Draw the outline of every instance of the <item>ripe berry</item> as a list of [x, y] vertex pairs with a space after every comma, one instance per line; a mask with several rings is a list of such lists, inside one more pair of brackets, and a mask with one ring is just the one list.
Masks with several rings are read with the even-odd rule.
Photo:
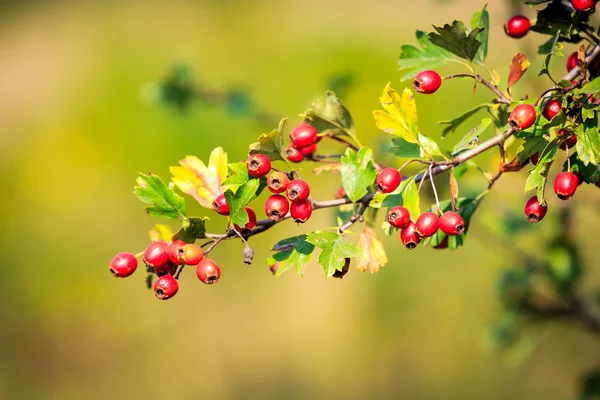
[[286, 192], [287, 196], [290, 201], [294, 203], [303, 201], [309, 197], [310, 193], [310, 188], [308, 184], [304, 181], [299, 179], [294, 179], [296, 180], [291, 181], [288, 186]]
[[570, 172], [562, 172], [558, 174], [554, 181], [554, 191], [558, 198], [562, 200], [567, 200], [573, 196], [578, 186], [579, 182], [579, 178], [574, 174]]
[[537, 115], [535, 109], [532, 105], [528, 104], [520, 104], [515, 107], [510, 114], [509, 119], [509, 124], [513, 130], [520, 130], [527, 129], [535, 123]]
[[200, 246], [194, 243], [190, 243], [183, 246], [178, 249], [177, 253], [178, 259], [181, 264], [190, 265], [197, 265], [204, 257], [204, 252]]
[[560, 101], [558, 100], [552, 99], [554, 100], [549, 100], [545, 102], [543, 107], [542, 114], [547, 120], [551, 120], [561, 111], [562, 105]]
[[167, 254], [168, 246], [166, 242], [162, 241], [157, 241], [150, 244], [146, 249], [144, 253], [144, 261], [149, 267], [159, 268], [163, 266], [168, 262], [168, 258]]
[[304, 123], [300, 123], [290, 132], [290, 136], [293, 146], [300, 148], [307, 147], [315, 143], [317, 139], [317, 130], [312, 126], [308, 124]]
[[529, 222], [534, 223], [538, 222], [542, 220], [546, 214], [548, 208], [539, 202], [537, 196], [532, 196], [527, 202], [524, 210]]
[[537, 164], [539, 160], [539, 152], [537, 152], [531, 156], [530, 159], [533, 165], [537, 165]]
[[568, 71], [570, 71], [575, 68], [577, 67], [578, 59], [578, 54], [577, 52], [573, 52], [568, 58], [566, 63], [566, 67]]
[[302, 202], [296, 202], [291, 204], [290, 208], [290, 212], [291, 216], [296, 223], [303, 223], [307, 221], [310, 217], [313, 209], [311, 201], [307, 199]]
[[432, 247], [435, 249], [447, 249], [448, 247], [448, 236], [445, 236], [440, 243]]
[[199, 280], [206, 284], [212, 284], [216, 283], [219, 279], [221, 274], [220, 268], [212, 259], [204, 258], [198, 265], [196, 269], [196, 274]]
[[131, 253], [125, 252], [121, 252], [116, 255], [111, 261], [110, 266], [110, 270], [112, 274], [116, 277], [126, 277], [132, 274], [136, 270], [138, 263], [136, 257]]
[[566, 131], [565, 129], [561, 129], [557, 132], [557, 136], [562, 139], [562, 141], [560, 145], [560, 149], [565, 150], [568, 148], [571, 148], [576, 145], [577, 141], [577, 137], [574, 133], [565, 138], [566, 135], [572, 132]]
[[176, 265], [180, 265], [184, 264], [178, 259], [178, 252], [181, 247], [186, 245], [188, 243], [187, 242], [180, 240], [173, 240], [169, 245], [167, 251], [168, 260], [172, 263]]
[[594, 6], [594, 1], [592, 0], [572, 0], [572, 4], [574, 9], [579, 12], [585, 12], [591, 10]]
[[383, 169], [378, 175], [376, 181], [376, 187], [379, 192], [384, 193], [390, 193], [397, 189], [398, 186], [400, 185], [401, 179], [400, 173], [395, 169], [387, 167]]
[[177, 293], [178, 289], [178, 282], [173, 276], [169, 275], [165, 275], [159, 278], [158, 278], [154, 285], [154, 292], [156, 297], [161, 300], [166, 300], [172, 297]]
[[443, 214], [439, 219], [439, 228], [445, 233], [452, 236], [459, 235], [463, 233], [465, 229], [465, 224], [463, 219], [460, 214], [453, 211], [448, 211]]
[[400, 237], [402, 242], [406, 248], [410, 250], [416, 248], [419, 243], [420, 243], [421, 239], [416, 232], [416, 223], [410, 222], [407, 226], [400, 231]]
[[396, 206], [391, 208], [387, 216], [387, 219], [391, 226], [397, 228], [402, 229], [409, 225], [411, 221], [410, 220], [410, 215], [409, 210], [402, 206]]
[[269, 190], [273, 193], [281, 193], [285, 191], [290, 181], [288, 176], [285, 172], [275, 171], [268, 176], [267, 181], [267, 186]]
[[304, 155], [300, 149], [291, 145], [289, 145], [286, 149], [286, 155], [289, 161], [296, 163], [300, 163], [304, 158]]
[[161, 267], [155, 269], [155, 274], [160, 277], [166, 275], [175, 275], [177, 267], [173, 263], [169, 262], [168, 263]]
[[528, 18], [522, 15], [518, 15], [509, 19], [504, 26], [505, 33], [509, 36], [513, 38], [520, 38], [526, 35], [530, 28], [531, 24]]
[[268, 218], [276, 221], [282, 219], [287, 213], [289, 209], [289, 204], [287, 199], [283, 195], [275, 194], [266, 199], [265, 206], [265, 213]]
[[255, 178], [260, 178], [267, 175], [271, 168], [271, 161], [266, 155], [262, 154], [255, 154], [248, 157], [246, 164], [247, 168], [250, 175]]
[[427, 70], [417, 74], [413, 82], [413, 86], [416, 91], [422, 93], [427, 94], [431, 94], [437, 91], [441, 84], [442, 83], [440, 75], [436, 72], [432, 70]]
[[436, 213], [432, 212], [426, 212], [421, 214], [415, 223], [416, 227], [416, 233], [421, 237], [429, 237], [434, 235], [437, 231], [439, 227], [439, 218]]
[[336, 195], [336, 199], [341, 199], [345, 197], [346, 195], [346, 194], [345, 190], [343, 186], [342, 186], [337, 190]]
[[221, 194], [213, 201], [212, 206], [214, 211], [221, 215], [229, 215], [230, 211], [229, 206], [224, 195], [225, 194]]
[[248, 216], [249, 220], [246, 224], [244, 228], [245, 229], [240, 228], [239, 226], [234, 224], [234, 228], [239, 232], [243, 232], [242, 233], [251, 231], [256, 225], [257, 220], [256, 215], [252, 208], [245, 206], [244, 209], [246, 212]]
[[316, 150], [316, 144], [313, 144], [306, 147], [301, 147], [300, 150], [304, 156], [308, 156], [313, 154]]

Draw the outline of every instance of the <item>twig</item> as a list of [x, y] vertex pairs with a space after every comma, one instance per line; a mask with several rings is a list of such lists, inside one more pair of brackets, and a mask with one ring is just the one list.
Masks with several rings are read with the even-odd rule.
[[349, 229], [355, 222], [362, 219], [364, 213], [368, 207], [368, 203], [364, 202], [366, 203], [362, 203], [361, 207], [358, 213], [350, 217], [348, 222], [338, 228], [338, 234], [342, 234], [345, 230]]
[[477, 82], [481, 83], [490, 89], [497, 97], [497, 102], [505, 104], [511, 104], [511, 99], [501, 92], [498, 87], [494, 85], [478, 74], [464, 74], [460, 74], [450, 75], [443, 78], [444, 79], [452, 79], [462, 77], [469, 77], [476, 80]]

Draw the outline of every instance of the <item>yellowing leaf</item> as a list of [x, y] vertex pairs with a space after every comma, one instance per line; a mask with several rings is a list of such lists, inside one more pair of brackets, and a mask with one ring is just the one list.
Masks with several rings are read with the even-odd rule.
[[364, 255], [358, 262], [357, 267], [359, 270], [364, 271], [368, 268], [369, 272], [376, 273], [379, 271], [380, 266], [382, 267], [386, 265], [388, 261], [384, 248], [376, 233], [365, 224], [363, 231], [358, 236], [358, 240], [357, 245]]
[[173, 176], [172, 181], [177, 187], [181, 191], [197, 200], [200, 205], [207, 208], [212, 208], [212, 203], [217, 196], [222, 192], [221, 186], [227, 175], [227, 155], [220, 146], [211, 152], [208, 167], [198, 158], [194, 156], [188, 156], [179, 162], [181, 166], [170, 167], [170, 171]]
[[372, 111], [373, 113], [377, 127], [385, 132], [398, 136], [410, 143], [419, 143], [418, 138], [417, 113], [416, 106], [412, 91], [405, 87], [401, 97], [388, 83], [384, 89], [380, 101], [385, 111], [379, 110]]
[[325, 171], [329, 171], [333, 173], [333, 174], [337, 174], [341, 172], [341, 167], [342, 167], [341, 163], [333, 163], [329, 164], [325, 164], [321, 166], [315, 168], [314, 167], [313, 172], [316, 176]]
[[521, 53], [516, 53], [511, 62], [509, 75], [508, 79], [507, 88], [509, 88], [519, 81], [530, 65], [529, 59]]
[[168, 242], [170, 242], [173, 235], [171, 228], [169, 226], [162, 224], [155, 224], [153, 228], [149, 232], [149, 236], [151, 241], [158, 241], [162, 240]]

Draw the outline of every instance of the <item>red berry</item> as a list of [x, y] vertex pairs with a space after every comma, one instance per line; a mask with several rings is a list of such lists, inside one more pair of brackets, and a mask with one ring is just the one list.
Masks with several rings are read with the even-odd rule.
[[545, 102], [543, 107], [542, 114], [547, 120], [551, 120], [560, 112], [562, 107], [562, 103], [558, 100], [552, 99], [554, 100], [549, 100]]
[[530, 159], [533, 165], [537, 165], [537, 164], [539, 161], [539, 152], [537, 152], [531, 156]]
[[579, 182], [579, 178], [574, 174], [570, 172], [560, 172], [556, 177], [554, 181], [554, 191], [558, 198], [562, 200], [567, 200], [573, 196], [578, 186]]
[[255, 178], [260, 178], [267, 175], [271, 168], [271, 161], [266, 155], [262, 154], [255, 154], [248, 157], [246, 164], [247, 168], [250, 175]]
[[376, 181], [376, 187], [379, 192], [384, 193], [390, 193], [397, 189], [401, 181], [401, 177], [399, 172], [395, 169], [387, 167], [383, 169], [378, 175]]
[[568, 131], [565, 130], [565, 129], [561, 129], [557, 132], [557, 136], [562, 139], [562, 141], [560, 145], [560, 149], [565, 150], [568, 148], [571, 148], [576, 145], [577, 141], [577, 137], [574, 133], [565, 138], [565, 136], [569, 133], [573, 133]]
[[437, 91], [440, 86], [442, 82], [440, 75], [436, 72], [432, 70], [427, 70], [417, 74], [413, 82], [413, 86], [416, 91], [422, 93], [427, 94], [431, 94]]
[[568, 58], [566, 63], [566, 67], [568, 71], [570, 71], [577, 67], [578, 61], [578, 54], [577, 52], [573, 52]]
[[528, 104], [520, 104], [515, 107], [510, 114], [509, 119], [509, 124], [513, 130], [520, 130], [527, 129], [535, 123], [537, 115], [535, 109], [532, 105]]
[[572, 0], [572, 4], [574, 9], [579, 12], [585, 12], [591, 10], [594, 6], [594, 1], [592, 0]]
[[387, 216], [387, 219], [391, 226], [396, 228], [403, 229], [411, 223], [409, 210], [402, 206], [396, 206], [391, 208]]
[[438, 244], [432, 247], [435, 249], [447, 249], [448, 247], [448, 236], [445, 236], [442, 241]]
[[342, 186], [337, 190], [336, 195], [336, 199], [341, 199], [345, 197], [346, 195], [346, 194], [345, 190], [343, 186]]
[[136, 257], [131, 253], [125, 252], [121, 252], [116, 255], [111, 261], [110, 266], [110, 270], [112, 274], [116, 277], [126, 277], [132, 274], [136, 270], [138, 263]]
[[513, 38], [520, 38], [526, 35], [530, 28], [531, 24], [528, 18], [522, 15], [518, 15], [509, 19], [504, 26], [505, 33], [509, 36]]
[[173, 276], [169, 275], [165, 275], [159, 278], [158, 278], [154, 285], [154, 292], [156, 297], [161, 300], [166, 300], [172, 297], [177, 293], [178, 289], [178, 282]]
[[534, 223], [538, 222], [542, 220], [546, 214], [548, 208], [539, 202], [537, 196], [532, 196], [527, 202], [524, 210], [529, 222]]
[[230, 211], [229, 206], [224, 195], [225, 194], [221, 194], [213, 201], [212, 206], [214, 211], [215, 211], [221, 215], [229, 215]]
[[204, 252], [200, 246], [194, 243], [190, 243], [183, 246], [178, 249], [177, 253], [178, 259], [181, 264], [190, 265], [197, 265], [204, 257]]
[[275, 171], [268, 176], [267, 181], [267, 186], [269, 190], [273, 193], [280, 193], [285, 192], [290, 181], [288, 176], [285, 172]]
[[179, 261], [178, 256], [178, 252], [181, 247], [186, 245], [188, 243], [187, 242], [180, 240], [173, 240], [169, 245], [167, 251], [168, 260], [175, 265], [182, 265], [182, 262]]
[[313, 144], [306, 147], [301, 147], [300, 150], [304, 156], [308, 156], [313, 154], [316, 150], [316, 144]]
[[198, 265], [196, 269], [196, 274], [199, 280], [206, 284], [213, 284], [218, 282], [221, 273], [220, 268], [217, 263], [210, 259], [204, 258]]
[[448, 211], [443, 214], [439, 219], [439, 228], [445, 233], [452, 236], [459, 235], [463, 233], [465, 229], [465, 224], [463, 219], [460, 214], [453, 211]]
[[249, 220], [246, 224], [243, 230], [238, 225], [234, 225], [234, 227], [238, 232], [245, 233], [251, 231], [256, 225], [257, 220], [256, 215], [252, 208], [245, 206], [244, 209], [246, 212], [248, 216]]
[[294, 179], [296, 180], [291, 181], [288, 186], [286, 192], [288, 198], [292, 203], [302, 202], [309, 197], [310, 193], [310, 188], [308, 184], [304, 181], [299, 179]]
[[300, 163], [304, 158], [304, 155], [300, 149], [292, 145], [289, 145], [286, 149], [286, 155], [289, 161], [296, 163]]
[[144, 261], [149, 267], [159, 268], [163, 266], [168, 262], [168, 258], [167, 254], [168, 246], [166, 242], [162, 241], [157, 241], [150, 244], [146, 249], [144, 253]]
[[303, 223], [307, 221], [310, 217], [313, 209], [311, 200], [305, 200], [301, 202], [295, 202], [291, 204], [290, 208], [290, 212], [291, 216], [296, 223]]
[[175, 275], [177, 267], [173, 263], [169, 262], [168, 263], [161, 267], [155, 269], [155, 274], [160, 277], [166, 275]]
[[437, 214], [433, 212], [426, 212], [421, 214], [415, 223], [416, 225], [416, 230], [417, 234], [421, 237], [429, 237], [435, 234], [439, 227], [439, 218]]
[[402, 242], [406, 248], [410, 250], [416, 248], [419, 243], [420, 243], [421, 239], [416, 232], [416, 223], [410, 222], [407, 226], [400, 231], [400, 237]]
[[283, 196], [278, 194], [274, 194], [267, 198], [265, 205], [265, 213], [269, 219], [276, 220], [274, 221], [280, 220], [285, 217], [289, 209], [289, 204], [287, 199]]
[[290, 132], [290, 136], [292, 143], [295, 147], [301, 148], [311, 146], [316, 142], [317, 138], [317, 130], [312, 126], [308, 124], [304, 123], [300, 123]]

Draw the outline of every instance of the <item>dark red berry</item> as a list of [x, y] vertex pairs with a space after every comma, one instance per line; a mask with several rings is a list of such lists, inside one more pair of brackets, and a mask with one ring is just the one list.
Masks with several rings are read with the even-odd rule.
[[229, 206], [224, 195], [225, 194], [221, 194], [213, 201], [212, 206], [214, 211], [215, 211], [221, 215], [229, 215], [230, 211]]
[[204, 257], [204, 251], [199, 245], [192, 243], [180, 247], [177, 253], [178, 259], [180, 263], [187, 265], [197, 265]]
[[426, 212], [421, 214], [415, 223], [416, 225], [416, 230], [417, 234], [421, 237], [429, 237], [435, 234], [439, 227], [439, 218], [437, 214], [433, 212]]
[[526, 35], [530, 28], [531, 24], [528, 18], [522, 15], [518, 15], [509, 19], [504, 26], [505, 33], [509, 36], [513, 38], [520, 38]]
[[177, 293], [178, 289], [178, 282], [173, 276], [169, 275], [165, 275], [158, 278], [154, 285], [154, 292], [156, 297], [161, 300], [166, 300], [172, 297]]
[[402, 206], [396, 206], [391, 208], [387, 216], [387, 219], [391, 226], [397, 228], [402, 229], [409, 225], [411, 221], [410, 218], [410, 214], [409, 210]]
[[310, 193], [310, 188], [308, 184], [304, 181], [299, 179], [294, 179], [296, 180], [291, 181], [288, 186], [286, 192], [287, 196], [290, 201], [294, 203], [298, 202], [302, 202], [309, 197]]
[[172, 263], [176, 265], [182, 265], [182, 261], [181, 263], [178, 258], [178, 254], [177, 254], [179, 249], [187, 244], [187, 242], [180, 240], [173, 240], [169, 245], [167, 251], [168, 260]]
[[169, 262], [163, 266], [159, 268], [155, 268], [155, 274], [160, 277], [166, 275], [175, 275], [177, 268], [173, 263]]
[[300, 149], [291, 145], [289, 145], [286, 149], [286, 155], [289, 161], [296, 163], [300, 163], [304, 158], [304, 155]]
[[283, 196], [278, 194], [274, 194], [267, 198], [265, 205], [265, 213], [268, 218], [276, 221], [284, 218], [287, 213], [289, 209], [289, 204], [287, 199]]
[[307, 199], [301, 202], [295, 202], [291, 204], [290, 209], [290, 213], [293, 220], [297, 223], [303, 223], [307, 221], [310, 217], [313, 209], [311, 201]]
[[447, 249], [448, 247], [448, 236], [445, 236], [442, 241], [438, 244], [432, 247], [435, 249]]
[[378, 175], [376, 181], [376, 187], [379, 192], [384, 193], [390, 193], [397, 189], [400, 184], [401, 180], [400, 173], [396, 169], [387, 167], [383, 169]]
[[539, 161], [539, 152], [537, 152], [531, 156], [530, 159], [533, 165], [537, 165], [537, 164]]
[[416, 223], [410, 222], [407, 226], [400, 231], [400, 237], [402, 242], [406, 248], [410, 250], [416, 248], [419, 243], [420, 243], [421, 239], [416, 232]]
[[256, 215], [253, 209], [245, 205], [244, 209], [246, 212], [248, 216], [249, 220], [246, 224], [243, 230], [238, 225], [234, 225], [234, 227], [238, 232], [245, 233], [251, 231], [256, 225], [257, 220]]
[[558, 138], [562, 139], [561, 140], [561, 144], [559, 145], [560, 149], [565, 150], [568, 148], [571, 148], [576, 145], [577, 141], [577, 137], [574, 133], [567, 131], [564, 129], [560, 129], [557, 133]]
[[341, 199], [345, 197], [346, 196], [346, 192], [343, 186], [342, 186], [337, 190], [336, 195], [336, 199]]
[[111, 261], [110, 266], [110, 270], [112, 274], [116, 277], [126, 277], [132, 274], [136, 270], [138, 263], [136, 258], [134, 254], [126, 252], [121, 252], [116, 255]]
[[312, 145], [305, 147], [301, 147], [300, 149], [304, 156], [308, 156], [313, 154], [316, 150], [316, 144], [312, 144]]
[[579, 12], [583, 12], [590, 11], [594, 6], [594, 0], [572, 0], [572, 4], [574, 9]]
[[290, 132], [290, 136], [292, 143], [295, 147], [301, 148], [310, 146], [316, 143], [317, 137], [317, 130], [312, 126], [308, 124], [304, 123], [300, 123]]
[[556, 177], [554, 181], [554, 191], [558, 198], [562, 200], [566, 200], [570, 198], [574, 195], [579, 183], [579, 178], [574, 174], [570, 172], [560, 172]]
[[578, 54], [577, 52], [573, 52], [568, 58], [566, 63], [566, 67], [568, 71], [570, 71], [577, 67], [578, 61]]
[[532, 196], [527, 202], [524, 210], [529, 222], [534, 223], [538, 222], [542, 220], [546, 214], [548, 208], [539, 202], [537, 196]]
[[520, 130], [527, 129], [535, 123], [537, 115], [535, 109], [532, 105], [528, 104], [520, 104], [515, 107], [510, 114], [509, 119], [509, 124], [513, 130]]
[[149, 267], [159, 268], [165, 265], [168, 261], [168, 257], [167, 253], [168, 247], [167, 243], [163, 241], [157, 241], [150, 244], [146, 249], [144, 253], [144, 261]]
[[427, 94], [431, 94], [437, 91], [440, 86], [442, 82], [440, 75], [436, 72], [432, 70], [427, 70], [421, 72], [417, 74], [413, 82], [413, 86], [416, 91], [422, 93]]
[[562, 103], [559, 100], [553, 99], [545, 102], [543, 107], [542, 114], [547, 120], [551, 120], [560, 112], [562, 107]]
[[196, 269], [196, 274], [199, 280], [206, 284], [213, 284], [218, 282], [221, 273], [220, 268], [217, 263], [210, 259], [204, 258], [198, 265]]
[[288, 176], [285, 172], [275, 171], [268, 176], [267, 181], [267, 186], [269, 190], [273, 193], [280, 193], [285, 192], [290, 181]]
[[262, 154], [255, 154], [248, 157], [246, 164], [247, 168], [250, 175], [255, 178], [260, 178], [267, 175], [270, 171], [271, 167], [271, 161], [266, 155]]
[[461, 215], [453, 211], [448, 211], [443, 214], [439, 219], [439, 228], [445, 233], [452, 236], [459, 235], [463, 233], [465, 229], [465, 224], [463, 219]]

